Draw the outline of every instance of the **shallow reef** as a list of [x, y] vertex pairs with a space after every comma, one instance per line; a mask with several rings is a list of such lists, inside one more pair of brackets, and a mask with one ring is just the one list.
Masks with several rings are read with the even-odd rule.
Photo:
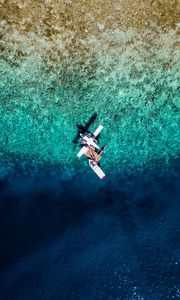
[[[117, 30], [104, 32], [99, 40], [94, 36], [83, 41], [88, 45], [90, 53], [67, 58], [53, 59], [47, 49], [43, 49], [41, 42], [37, 40], [33, 49], [23, 58], [17, 58], [18, 46], [8, 51], [6, 46], [2, 52], [0, 69], [1, 75], [1, 103], [0, 108], [1, 116], [1, 155], [5, 152], [41, 159], [53, 164], [62, 164], [67, 168], [72, 168], [76, 163], [76, 153], [79, 149], [73, 147], [72, 142], [73, 138], [76, 134], [76, 124], [86, 122], [93, 113], [98, 113], [98, 118], [92, 126], [92, 131], [100, 122], [105, 126], [100, 140], [107, 145], [107, 150], [104, 156], [106, 165], [110, 172], [115, 169], [122, 172], [126, 172], [147, 167], [151, 168], [155, 165], [166, 166], [172, 159], [177, 158], [179, 149], [178, 144], [179, 136], [178, 125], [179, 117], [178, 80], [179, 59], [178, 46], [178, 35], [174, 30], [157, 36], [148, 32], [140, 33], [132, 29], [125, 32]], [[13, 41], [21, 44], [22, 35], [12, 36]], [[28, 48], [29, 36], [23, 43]]]

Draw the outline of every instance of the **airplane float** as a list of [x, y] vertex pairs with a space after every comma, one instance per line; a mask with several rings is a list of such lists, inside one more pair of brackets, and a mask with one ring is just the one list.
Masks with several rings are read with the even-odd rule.
[[79, 158], [84, 154], [89, 160], [89, 165], [92, 169], [98, 176], [100, 179], [104, 179], [105, 178], [105, 174], [104, 173], [98, 164], [99, 160], [101, 159], [101, 155], [104, 151], [106, 146], [104, 145], [101, 149], [97, 144], [98, 142], [96, 138], [97, 138], [98, 135], [103, 128], [102, 124], [101, 126], [100, 124], [93, 134], [88, 131], [87, 131], [84, 133], [79, 133], [81, 140], [82, 149], [78, 152], [77, 157], [79, 157]]

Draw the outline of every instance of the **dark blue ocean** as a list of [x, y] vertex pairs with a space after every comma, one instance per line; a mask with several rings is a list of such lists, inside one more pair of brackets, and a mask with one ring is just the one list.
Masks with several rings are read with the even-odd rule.
[[38, 168], [26, 163], [17, 164], [17, 166], [7, 170], [5, 165], [1, 164], [0, 199], [0, 300], [7, 300], [60, 300], [143, 300], [164, 300], [180, 298], [180, 223], [179, 218], [180, 208], [179, 199], [180, 193], [178, 161], [171, 164], [166, 170], [145, 170], [139, 174], [129, 175], [121, 174], [107, 175], [107, 180], [101, 181], [93, 174], [76, 175], [70, 179], [63, 177], [59, 166], [42, 166]]

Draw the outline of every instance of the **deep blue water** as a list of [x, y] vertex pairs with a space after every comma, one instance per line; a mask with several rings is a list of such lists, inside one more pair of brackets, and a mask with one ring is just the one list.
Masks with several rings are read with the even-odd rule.
[[92, 174], [78, 175], [71, 179], [67, 179], [62, 176], [60, 167], [52, 166], [41, 167], [35, 170], [33, 166], [26, 166], [26, 172], [19, 166], [10, 171], [1, 168], [2, 177], [0, 184], [1, 191], [0, 218], [0, 237], [1, 241], [0, 254], [0, 290], [0, 300], [39, 299], [76, 299], [80, 300], [113, 299], [134, 299], [157, 300], [180, 299], [180, 246], [179, 197], [180, 193], [178, 169], [177, 161], [166, 171], [159, 170], [128, 176], [117, 174], [113, 177], [109, 174], [106, 180], [102, 182]]

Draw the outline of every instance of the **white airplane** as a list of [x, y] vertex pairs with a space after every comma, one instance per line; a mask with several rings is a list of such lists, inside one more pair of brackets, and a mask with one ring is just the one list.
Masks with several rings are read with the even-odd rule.
[[[89, 160], [89, 164], [90, 166], [93, 170], [99, 177], [100, 179], [104, 179], [105, 177], [105, 175], [101, 168], [99, 167], [98, 163], [101, 158], [101, 153], [104, 152], [105, 147], [104, 145], [101, 149], [97, 144], [98, 142], [96, 138], [100, 132], [103, 128], [102, 124], [101, 126], [100, 124], [99, 126], [92, 135], [89, 131], [84, 133], [85, 134], [80, 133], [81, 140], [81, 144], [84, 145], [77, 155], [80, 158], [84, 153]], [[100, 152], [98, 154], [96, 149], [100, 150]]]

